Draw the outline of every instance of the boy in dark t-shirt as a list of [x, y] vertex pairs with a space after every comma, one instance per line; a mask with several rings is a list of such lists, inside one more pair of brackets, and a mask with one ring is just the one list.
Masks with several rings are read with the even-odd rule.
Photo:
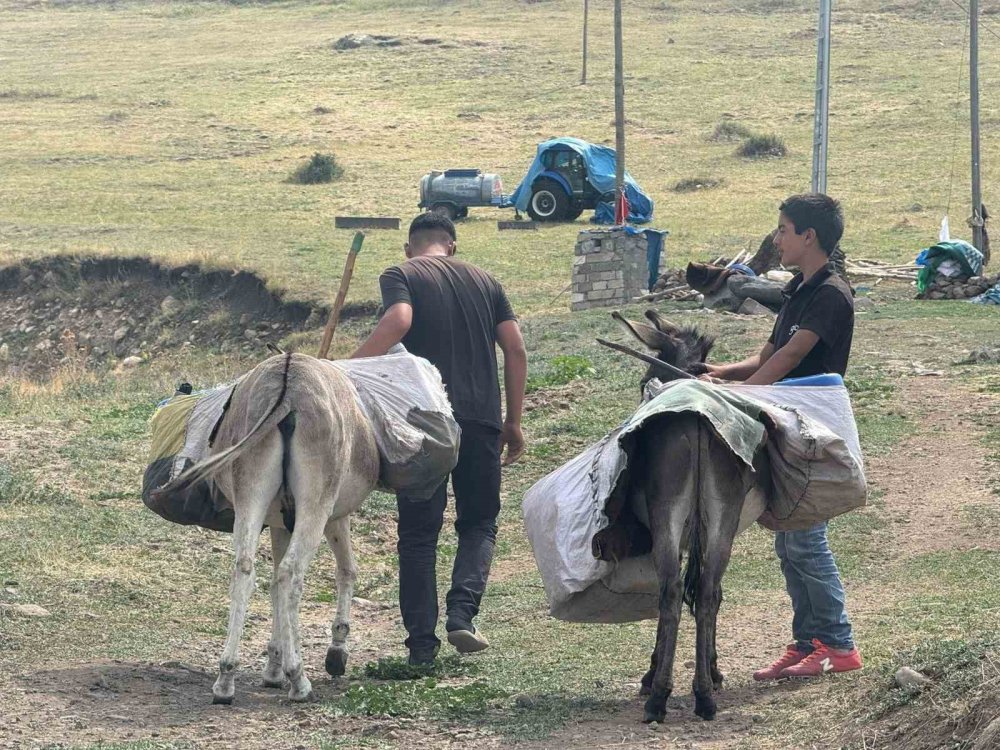
[[[784, 290], [785, 300], [770, 337], [761, 352], [735, 364], [710, 365], [705, 378], [743, 381], [747, 384], [768, 385], [783, 379], [829, 373], [845, 374], [853, 336], [854, 315], [853, 298], [849, 287], [835, 272], [829, 260], [843, 233], [843, 216], [839, 203], [826, 195], [815, 193], [791, 196], [779, 206], [779, 226], [774, 242], [780, 251], [782, 265], [798, 267], [799, 271]], [[860, 669], [863, 663], [854, 642], [845, 606], [845, 595], [838, 568], [827, 543], [827, 523], [800, 531], [776, 533], [775, 545], [793, 607], [793, 641], [779, 659], [752, 675], [758, 681], [790, 677], [803, 677]]]
[[[388, 268], [379, 279], [385, 313], [370, 336], [353, 357], [380, 356], [400, 342], [410, 353], [426, 358], [439, 369], [462, 433], [458, 463], [451, 476], [456, 505], [458, 544], [450, 590], [446, 599], [448, 640], [460, 653], [487, 649], [488, 641], [472, 622], [478, 611], [489, 573], [495, 543], [500, 505], [501, 454], [506, 446], [505, 466], [519, 459], [525, 447], [520, 425], [527, 361], [519, 326], [502, 286], [490, 273], [455, 258], [456, 234], [451, 220], [430, 212], [417, 217], [410, 224], [405, 263]], [[400, 579], [400, 605], [412, 664], [431, 664], [441, 644], [435, 633], [438, 611], [435, 568], [437, 543], [447, 499], [447, 480], [428, 502], [397, 495]], [[507, 415], [502, 421], [496, 345], [503, 351]]]

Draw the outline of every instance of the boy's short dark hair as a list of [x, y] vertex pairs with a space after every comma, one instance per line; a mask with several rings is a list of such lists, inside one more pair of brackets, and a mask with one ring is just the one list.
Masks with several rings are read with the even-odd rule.
[[805, 193], [790, 196], [779, 207], [779, 211], [787, 217], [794, 225], [796, 234], [801, 234], [810, 227], [815, 231], [820, 246], [829, 257], [836, 248], [843, 234], [844, 226], [843, 211], [838, 201], [822, 193]]
[[423, 231], [442, 231], [447, 233], [453, 241], [457, 240], [455, 227], [452, 221], [446, 216], [433, 212], [425, 212], [415, 217], [410, 224], [408, 232], [408, 237], [412, 237], [415, 233]]

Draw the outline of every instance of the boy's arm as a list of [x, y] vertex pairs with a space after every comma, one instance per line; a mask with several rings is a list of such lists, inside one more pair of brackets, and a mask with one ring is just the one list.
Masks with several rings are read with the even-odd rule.
[[712, 378], [734, 381], [744, 381], [758, 371], [774, 354], [774, 346], [769, 340], [759, 353], [739, 362], [723, 365], [708, 365], [708, 375]]
[[521, 427], [523, 400], [527, 374], [527, 354], [520, 329], [516, 320], [505, 320], [496, 326], [496, 339], [504, 355], [504, 373], [506, 412], [501, 438], [501, 452], [506, 445], [506, 456], [503, 461], [503, 465], [509, 465], [517, 461], [524, 452], [525, 443]]
[[820, 340], [820, 336], [811, 330], [799, 329], [792, 337], [786, 345], [774, 352], [772, 356], [764, 362], [758, 370], [745, 380], [746, 385], [770, 385], [784, 378], [798, 365]]
[[413, 309], [409, 303], [399, 302], [389, 307], [365, 342], [352, 354], [350, 358], [359, 358], [385, 355], [391, 348], [400, 342], [409, 330], [412, 324]]

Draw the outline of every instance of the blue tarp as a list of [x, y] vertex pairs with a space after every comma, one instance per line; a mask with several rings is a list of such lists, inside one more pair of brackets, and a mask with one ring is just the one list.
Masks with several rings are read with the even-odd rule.
[[[536, 177], [545, 170], [540, 158], [546, 151], [557, 146], [568, 147], [580, 154], [585, 160], [589, 181], [599, 193], [613, 193], [615, 188], [616, 155], [614, 150], [608, 147], [594, 144], [575, 138], [565, 137], [549, 140], [538, 145], [536, 156], [523, 180], [509, 197], [509, 205], [513, 205], [519, 211], [526, 211], [531, 197], [531, 187]], [[625, 191], [630, 210], [628, 220], [632, 223], [645, 223], [651, 221], [654, 208], [653, 202], [626, 172], [625, 179]], [[613, 203], [599, 203], [592, 220], [596, 223], [614, 224], [614, 212]]]

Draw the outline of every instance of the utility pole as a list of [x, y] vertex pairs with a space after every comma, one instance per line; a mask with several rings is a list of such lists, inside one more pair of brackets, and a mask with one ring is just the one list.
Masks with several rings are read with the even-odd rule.
[[817, 56], [813, 155], [811, 188], [813, 192], [826, 193], [827, 177], [828, 116], [829, 108], [830, 37], [832, 0], [820, 0], [820, 11], [817, 41]]
[[614, 5], [615, 78], [615, 114], [616, 136], [616, 210], [623, 193], [624, 187], [625, 161], [625, 133], [623, 63], [622, 16], [622, 0], [615, 0]]
[[978, 49], [978, 28], [979, 0], [970, 0], [970, 96], [971, 142], [972, 194], [972, 211], [973, 245], [982, 252], [984, 242], [983, 229], [981, 183], [980, 176], [980, 137], [979, 104]]
[[587, 81], [587, 66], [588, 44], [588, 27], [589, 5], [589, 0], [584, 0], [584, 13], [583, 28], [582, 51], [582, 66], [581, 85], [586, 85]]

